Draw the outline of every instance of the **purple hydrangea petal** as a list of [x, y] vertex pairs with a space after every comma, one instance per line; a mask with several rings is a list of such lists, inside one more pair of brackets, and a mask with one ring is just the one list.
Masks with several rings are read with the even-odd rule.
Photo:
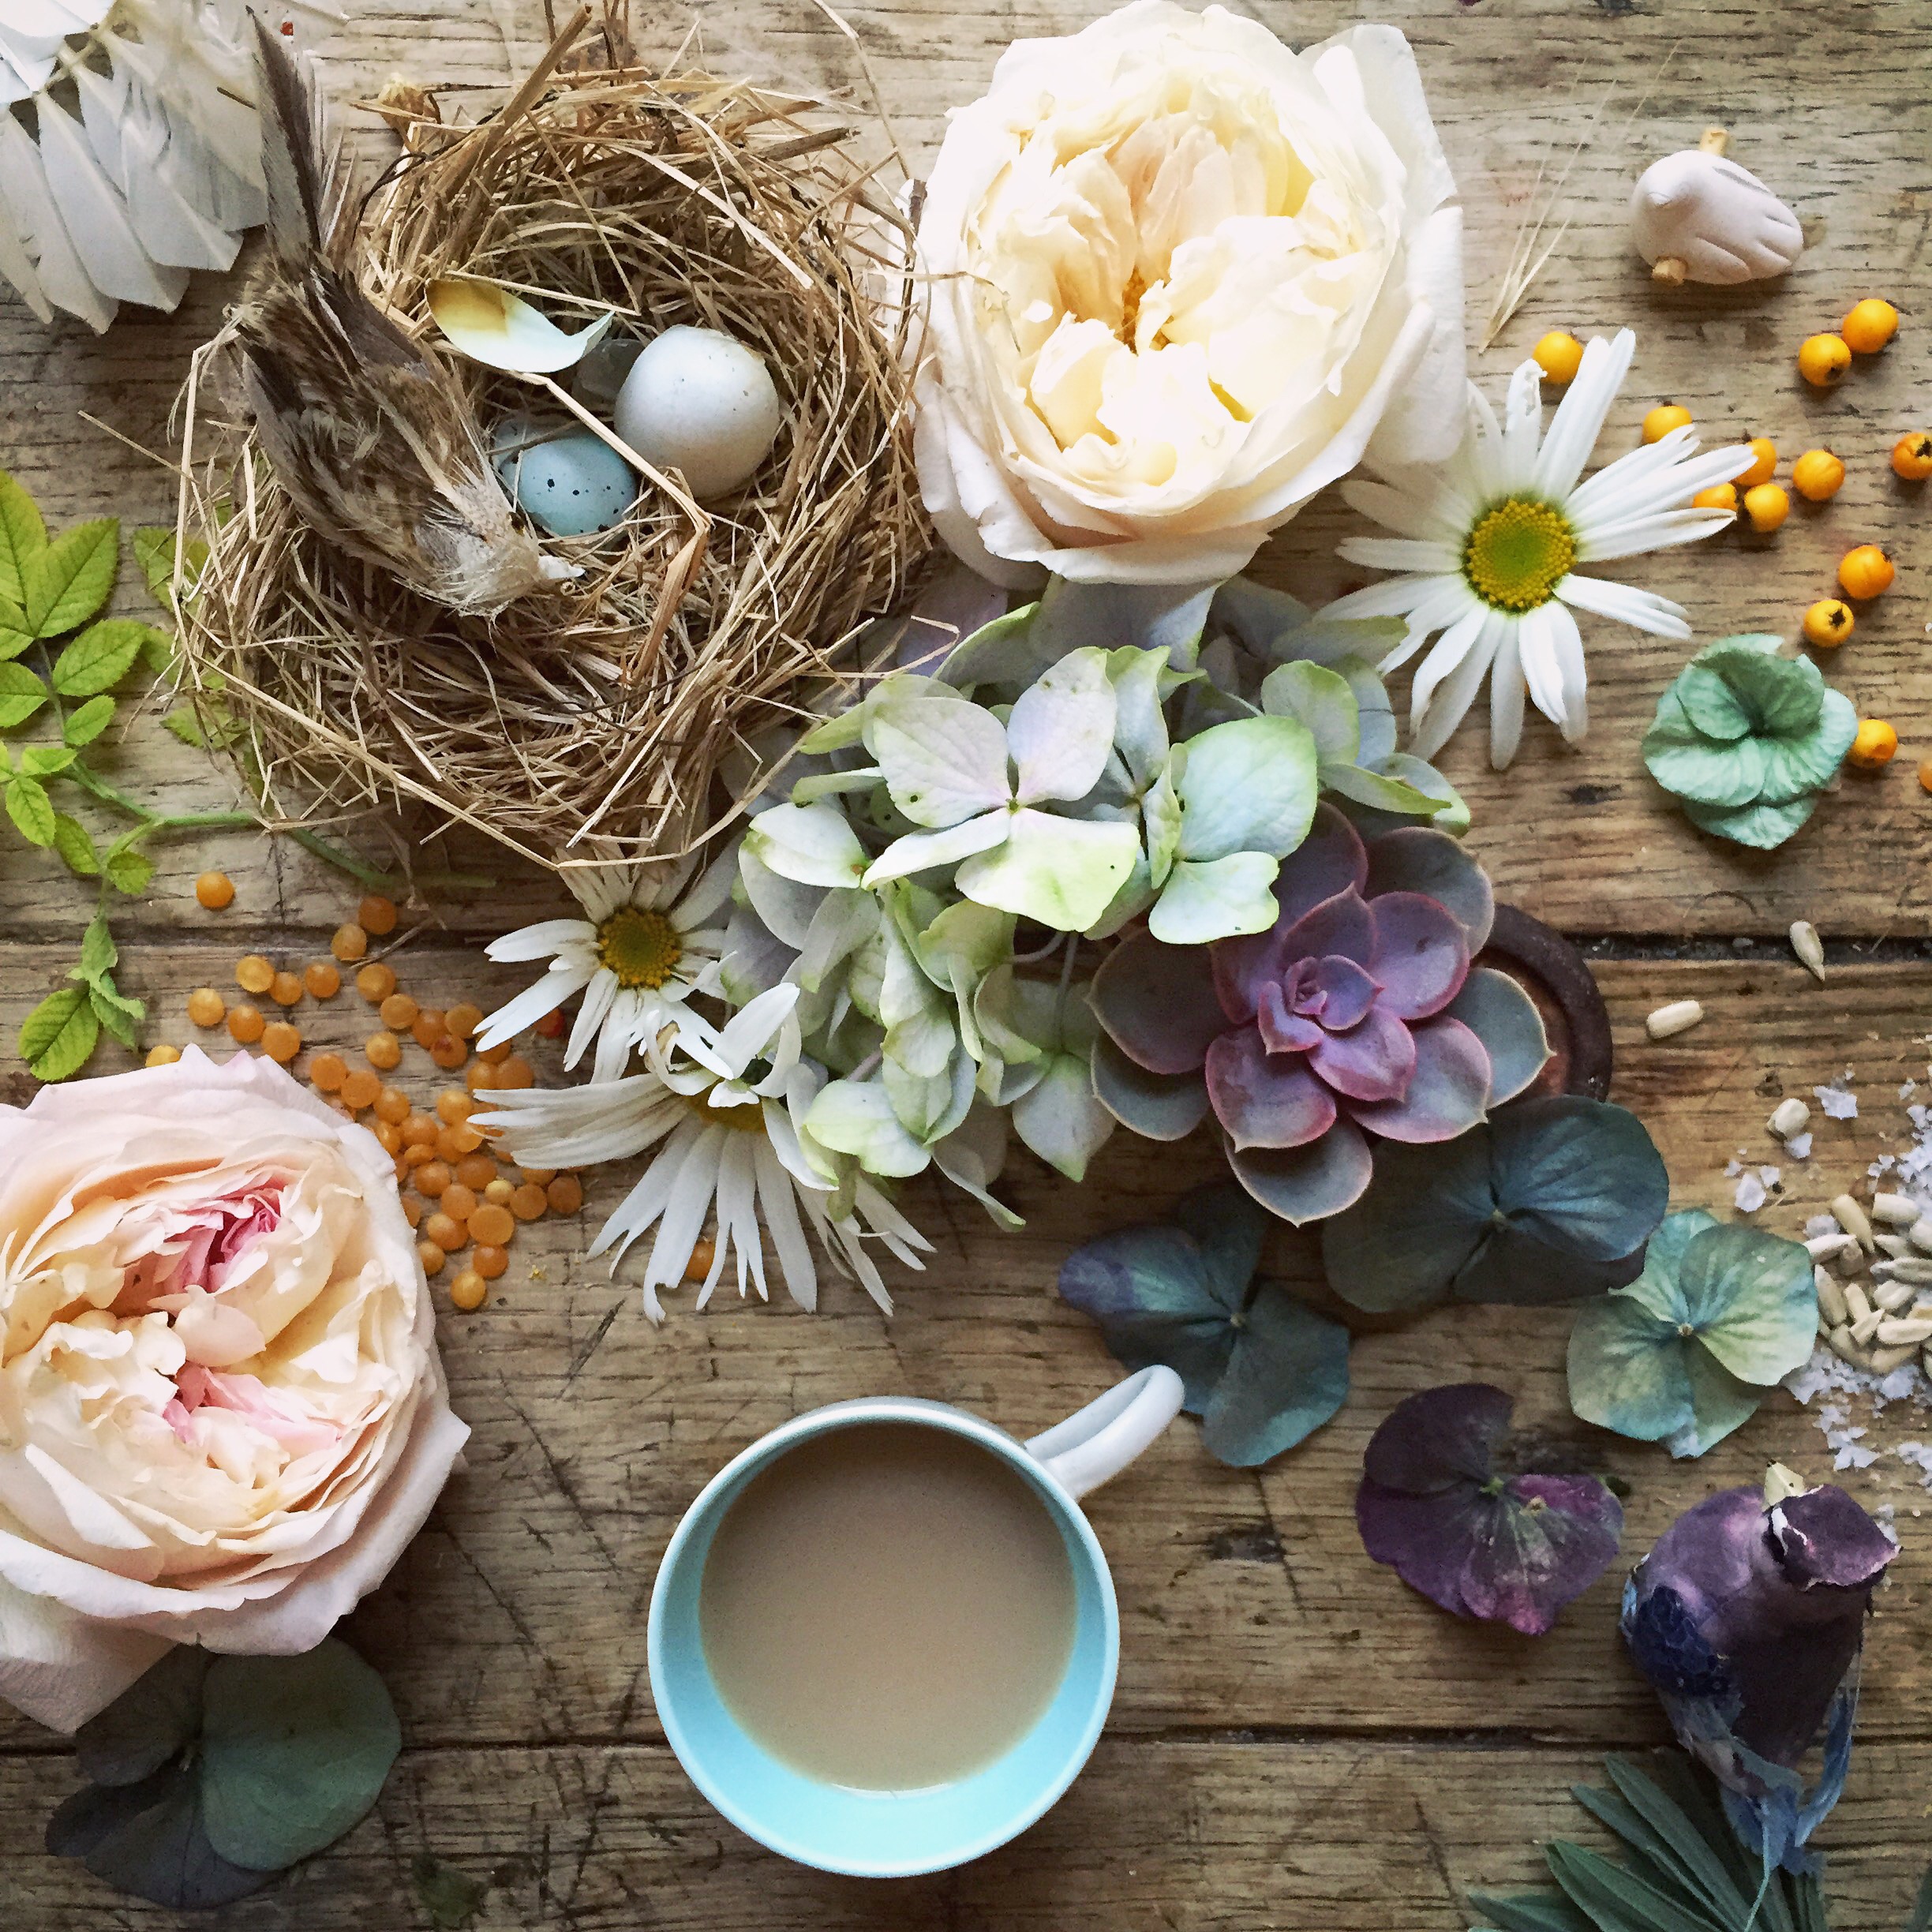
[[1898, 1547], [1846, 1491], [1829, 1484], [1788, 1498], [1770, 1511], [1769, 1531], [1787, 1574], [1805, 1585], [1821, 1584], [1843, 1589], [1869, 1588], [1898, 1553]]
[[1269, 1054], [1257, 1029], [1249, 1028], [1222, 1034], [1208, 1050], [1206, 1064], [1208, 1086], [1214, 1112], [1236, 1148], [1295, 1148], [1320, 1139], [1336, 1120], [1337, 1107], [1334, 1095], [1309, 1072], [1304, 1060]]
[[[1374, 1434], [1364, 1455], [1364, 1472], [1368, 1480], [1387, 1488], [1425, 1496], [1462, 1482], [1483, 1483], [1491, 1477], [1496, 1447], [1507, 1435], [1514, 1401], [1503, 1390], [1486, 1383], [1467, 1383], [1437, 1387], [1408, 1397]], [[1389, 1427], [1397, 1413], [1402, 1417], [1401, 1427]]]
[[1486, 873], [1453, 837], [1425, 826], [1401, 827], [1375, 840], [1368, 852], [1368, 880], [1365, 895], [1372, 898], [1393, 892], [1413, 892], [1443, 903], [1462, 924], [1471, 956], [1479, 953], [1488, 939], [1494, 914], [1493, 893]]
[[1202, 948], [1168, 945], [1142, 932], [1129, 938], [1113, 949], [1094, 976], [1090, 997], [1095, 1013], [1107, 1034], [1129, 1058], [1151, 1073], [1173, 1075], [1192, 1072], [1202, 1067], [1210, 1044], [1227, 1026], [1215, 995], [1214, 983]]
[[1375, 1002], [1379, 985], [1371, 974], [1356, 961], [1334, 954], [1307, 962], [1299, 971], [1305, 999], [1312, 994], [1322, 1002], [1318, 1013], [1323, 1025], [1330, 1031], [1342, 1030], [1357, 1024]]
[[1417, 1069], [1418, 1049], [1408, 1027], [1378, 1003], [1357, 1025], [1344, 1033], [1324, 1033], [1308, 1057], [1312, 1071], [1326, 1084], [1352, 1100], [1375, 1103], [1404, 1103]]
[[1367, 967], [1380, 989], [1377, 1004], [1404, 1020], [1421, 1019], [1438, 1013], [1454, 998], [1467, 978], [1470, 960], [1463, 930], [1454, 915], [1436, 900], [1406, 892], [1380, 895], [1368, 904], [1376, 931], [1375, 949]]
[[1236, 1178], [1252, 1197], [1278, 1217], [1297, 1226], [1325, 1219], [1351, 1206], [1365, 1190], [1372, 1175], [1372, 1160], [1365, 1137], [1344, 1117], [1339, 1117], [1325, 1136], [1303, 1148], [1285, 1150], [1229, 1150], [1227, 1159]]
[[1091, 1067], [1091, 1084], [1096, 1098], [1117, 1120], [1143, 1137], [1164, 1142], [1181, 1140], [1200, 1125], [1209, 1110], [1209, 1098], [1204, 1079], [1198, 1071], [1174, 1075], [1156, 1074], [1139, 1066], [1103, 1033], [1094, 1043]]
[[1431, 1143], [1451, 1140], [1485, 1118], [1491, 1076], [1488, 1056], [1476, 1034], [1458, 1020], [1440, 1018], [1422, 1022], [1410, 1029], [1416, 1050], [1416, 1065], [1405, 1095], [1397, 1100], [1350, 1103], [1349, 1112], [1361, 1126], [1390, 1139], [1413, 1143]]
[[1325, 1038], [1322, 1025], [1290, 1010], [1279, 982], [1270, 980], [1261, 984], [1256, 1020], [1264, 1043], [1270, 1053], [1308, 1053]]
[[1623, 1511], [1616, 1497], [1595, 1478], [1526, 1474], [1514, 1477], [1477, 1511], [1459, 1592], [1470, 1616], [1505, 1623], [1526, 1636], [1547, 1633], [1563, 1607], [1593, 1585], [1614, 1560], [1620, 1538]]
[[1470, 1544], [1472, 1489], [1458, 1485], [1449, 1496], [1416, 1496], [1364, 1480], [1356, 1498], [1357, 1523], [1366, 1552], [1372, 1561], [1395, 1569], [1406, 1584], [1453, 1615], [1466, 1617], [1473, 1615], [1461, 1594]]

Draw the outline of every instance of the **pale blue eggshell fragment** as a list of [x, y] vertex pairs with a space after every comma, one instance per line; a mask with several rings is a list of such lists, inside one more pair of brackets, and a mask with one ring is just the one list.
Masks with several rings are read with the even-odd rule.
[[518, 507], [547, 533], [557, 537], [581, 537], [606, 531], [620, 522], [637, 498], [637, 477], [620, 457], [592, 432], [578, 429], [539, 425], [524, 417], [511, 417], [499, 425], [493, 439], [496, 473]]

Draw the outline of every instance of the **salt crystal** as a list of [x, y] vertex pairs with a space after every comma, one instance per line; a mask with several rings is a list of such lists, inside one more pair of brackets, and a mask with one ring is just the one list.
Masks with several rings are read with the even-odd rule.
[[1762, 1208], [1768, 1198], [1765, 1186], [1757, 1174], [1747, 1172], [1738, 1180], [1735, 1196], [1735, 1207], [1739, 1212], [1750, 1215]]
[[1901, 1084], [1897, 1096], [1901, 1102], [1910, 1102], [1916, 1091], [1917, 1083], [1914, 1080], [1908, 1079]]
[[1814, 1094], [1822, 1111], [1831, 1119], [1848, 1120], [1858, 1118], [1858, 1105], [1855, 1097], [1840, 1085], [1814, 1087]]
[[1810, 1158], [1813, 1143], [1813, 1134], [1808, 1130], [1791, 1137], [1785, 1144], [1786, 1153], [1794, 1159], [1803, 1162]]
[[1726, 1178], [1735, 1178], [1744, 1171], [1742, 1161], [1735, 1157], [1728, 1163], [1724, 1171]]
[[1839, 1447], [1833, 1466], [1837, 1470], [1870, 1468], [1878, 1459], [1878, 1453], [1877, 1450], [1848, 1443]]
[[1803, 1237], [1808, 1241], [1843, 1232], [1835, 1217], [1827, 1213], [1810, 1216], [1804, 1223]]
[[1880, 1383], [1875, 1395], [1883, 1402], [1894, 1402], [1906, 1399], [1912, 1395], [1918, 1381], [1918, 1371], [1913, 1365], [1908, 1364], [1889, 1372]]
[[1777, 1189], [1780, 1181], [1780, 1169], [1775, 1165], [1760, 1165], [1757, 1170], [1758, 1178], [1767, 1189]]

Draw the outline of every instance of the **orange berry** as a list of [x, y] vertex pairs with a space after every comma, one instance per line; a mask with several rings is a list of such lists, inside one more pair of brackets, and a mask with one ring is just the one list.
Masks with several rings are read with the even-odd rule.
[[1817, 388], [1830, 388], [1840, 380], [1850, 366], [1852, 353], [1843, 338], [1833, 334], [1818, 334], [1807, 338], [1800, 347], [1797, 361], [1800, 374], [1807, 382]]
[[498, 1279], [506, 1271], [508, 1264], [507, 1251], [501, 1245], [482, 1244], [475, 1248], [471, 1256], [471, 1269], [477, 1275], [486, 1281]]
[[220, 994], [211, 987], [200, 987], [190, 993], [186, 1003], [187, 1013], [193, 1024], [207, 1030], [219, 1025], [226, 1017], [226, 1003]]
[[419, 1008], [410, 1028], [417, 1044], [427, 1049], [437, 1037], [445, 1031], [445, 1017], [440, 1009]]
[[396, 989], [396, 976], [394, 969], [384, 962], [376, 961], [366, 964], [359, 968], [354, 978], [358, 990], [371, 1005], [380, 1007]]
[[715, 1244], [711, 1239], [699, 1238], [694, 1245], [683, 1271], [684, 1279], [691, 1282], [702, 1282], [709, 1274], [715, 1260], [716, 1252]]
[[455, 1219], [466, 1223], [478, 1204], [478, 1197], [472, 1189], [452, 1178], [444, 1187], [440, 1197], [440, 1204], [443, 1211]]
[[565, 1215], [575, 1214], [582, 1208], [583, 1200], [582, 1185], [576, 1175], [562, 1173], [549, 1181], [545, 1190], [549, 1204], [552, 1211]]
[[446, 1264], [447, 1257], [444, 1248], [432, 1241], [425, 1238], [417, 1243], [417, 1250], [425, 1275], [432, 1277], [440, 1273]]
[[1743, 508], [1754, 532], [1769, 534], [1779, 528], [1789, 515], [1790, 500], [1785, 491], [1775, 483], [1761, 483], [1747, 491], [1743, 500]]
[[199, 874], [195, 881], [194, 891], [197, 903], [206, 910], [223, 910], [232, 904], [236, 895], [233, 881], [224, 873], [219, 871], [209, 871]]
[[1807, 610], [1803, 623], [1803, 632], [1807, 641], [1815, 646], [1827, 648], [1836, 646], [1849, 637], [1855, 627], [1855, 616], [1848, 605], [1836, 598], [1818, 601]]
[[279, 1020], [266, 1025], [262, 1039], [263, 1050], [275, 1061], [286, 1066], [294, 1061], [301, 1050], [301, 1037], [298, 1029], [289, 1022]]
[[339, 1094], [343, 1102], [354, 1111], [360, 1112], [373, 1106], [381, 1091], [382, 1084], [376, 1073], [365, 1068], [353, 1068], [346, 1076]]
[[379, 895], [373, 895], [362, 899], [358, 908], [358, 922], [367, 933], [379, 937], [384, 937], [394, 931], [398, 921], [398, 909], [391, 900]]
[[1815, 448], [1806, 451], [1793, 462], [1792, 471], [1792, 486], [1807, 500], [1815, 502], [1826, 500], [1836, 494], [1843, 484], [1846, 474], [1844, 463], [1828, 449]]
[[1900, 438], [1894, 446], [1890, 458], [1893, 470], [1900, 478], [1910, 481], [1921, 481], [1932, 476], [1932, 434], [1923, 432], [1911, 432]]
[[1917, 776], [1922, 788], [1929, 793], [1932, 793], [1932, 758], [1921, 762], [1918, 769]]
[[450, 1183], [451, 1177], [448, 1166], [439, 1160], [431, 1159], [417, 1169], [416, 1174], [416, 1185], [418, 1192], [426, 1197], [433, 1198], [440, 1196]]
[[425, 1166], [436, 1164], [437, 1156], [432, 1146], [419, 1144], [411, 1144], [405, 1141], [402, 1159], [405, 1169], [412, 1172]]
[[1777, 464], [1776, 444], [1769, 438], [1756, 437], [1750, 440], [1749, 447], [1752, 454], [1752, 462], [1734, 479], [1739, 488], [1747, 489], [1769, 481], [1775, 474]]
[[363, 959], [367, 949], [367, 934], [360, 926], [354, 923], [345, 923], [337, 928], [331, 940], [331, 951], [336, 960], [345, 964], [353, 963]]
[[299, 1003], [303, 995], [303, 987], [301, 979], [292, 972], [283, 970], [275, 972], [268, 990], [271, 998], [277, 1005], [285, 1008], [292, 1007]]
[[303, 978], [305, 987], [311, 996], [319, 1000], [334, 998], [340, 990], [341, 976], [339, 967], [331, 960], [312, 962], [305, 970]]
[[182, 1057], [181, 1049], [170, 1043], [160, 1043], [151, 1048], [145, 1057], [144, 1065], [152, 1068], [178, 1061]]
[[1530, 354], [1541, 370], [1543, 379], [1557, 386], [1565, 386], [1574, 380], [1580, 367], [1584, 352], [1583, 344], [1574, 335], [1566, 331], [1552, 331], [1539, 339]]
[[487, 1282], [473, 1267], [459, 1274], [451, 1283], [449, 1294], [451, 1305], [460, 1311], [466, 1312], [477, 1311], [487, 1301], [489, 1292]]
[[264, 1016], [252, 1003], [243, 1002], [230, 1009], [227, 1018], [228, 1029], [232, 1037], [240, 1044], [252, 1044], [261, 1039], [266, 1024]]
[[380, 1119], [400, 1125], [410, 1118], [414, 1110], [413, 1105], [407, 1095], [393, 1086], [384, 1086], [374, 1103], [375, 1110]]
[[555, 1176], [556, 1170], [530, 1166], [526, 1164], [520, 1170], [523, 1179], [540, 1187], [546, 1186]]
[[1735, 485], [1727, 482], [1711, 486], [1695, 493], [1691, 500], [1693, 506], [1698, 508], [1720, 510], [1735, 514], [1738, 507], [1738, 496]]
[[435, 1111], [446, 1126], [455, 1127], [466, 1123], [476, 1109], [475, 1103], [468, 1095], [460, 1090], [452, 1088], [440, 1091], [435, 1103]]
[[470, 1226], [473, 1237], [481, 1243], [506, 1247], [515, 1235], [515, 1218], [508, 1208], [486, 1200], [470, 1217]]
[[534, 1221], [541, 1217], [548, 1209], [548, 1200], [543, 1188], [528, 1181], [514, 1189], [508, 1204], [515, 1217], [520, 1221]]
[[[402, 1196], [403, 1211], [412, 1230], [419, 1227], [425, 1214], [424, 1203], [413, 1195], [406, 1194]], [[399, 1164], [398, 1180], [401, 1180], [404, 1178]]]
[[548, 1039], [555, 1039], [563, 1037], [567, 1023], [564, 1011], [560, 1007], [545, 1016], [536, 1024], [534, 1030], [539, 1037]]
[[1895, 567], [1883, 550], [1875, 545], [1867, 544], [1855, 547], [1842, 558], [1837, 572], [1840, 586], [1849, 596], [1865, 601], [1878, 597], [1891, 586], [1896, 575]]
[[393, 1157], [399, 1156], [403, 1149], [400, 1130], [393, 1122], [379, 1119], [373, 1131], [384, 1151]]
[[1847, 754], [1847, 761], [1858, 769], [1875, 771], [1888, 763], [1896, 753], [1898, 742], [1896, 730], [1889, 723], [1881, 720], [1867, 719], [1860, 721], [1852, 746]]
[[236, 963], [235, 976], [238, 984], [247, 993], [258, 995], [268, 993], [274, 982], [275, 969], [266, 957], [258, 953], [243, 957]]
[[463, 1041], [445, 1032], [429, 1043], [429, 1050], [432, 1060], [438, 1067], [445, 1070], [453, 1070], [462, 1066], [469, 1057], [467, 1046]]
[[365, 1053], [372, 1066], [385, 1072], [393, 1070], [399, 1065], [402, 1057], [401, 1045], [395, 1035], [385, 1030], [373, 1034], [365, 1043]]
[[513, 1055], [505, 1060], [496, 1068], [494, 1085], [498, 1089], [520, 1090], [530, 1088], [534, 1083], [534, 1070], [528, 1061], [519, 1056]]
[[468, 1244], [468, 1237], [463, 1225], [445, 1211], [439, 1211], [429, 1215], [422, 1225], [422, 1232], [428, 1239], [449, 1252], [455, 1252]]
[[498, 1180], [497, 1163], [486, 1154], [474, 1153], [465, 1157], [455, 1164], [455, 1171], [459, 1181], [470, 1189], [479, 1190], [487, 1189]]
[[443, 1157], [453, 1162], [477, 1151], [483, 1144], [484, 1136], [479, 1130], [466, 1124], [459, 1127], [443, 1129], [439, 1132], [436, 1145]]
[[408, 1031], [414, 1022], [418, 1010], [417, 1002], [408, 994], [392, 992], [380, 1002], [380, 1016], [385, 1027], [399, 1033]]
[[406, 1144], [433, 1148], [440, 1130], [433, 1117], [412, 1110], [402, 1124], [403, 1137]]
[[1649, 411], [1643, 419], [1642, 433], [1645, 444], [1654, 444], [1676, 429], [1691, 425], [1693, 419], [1690, 411], [1679, 404], [1658, 405]]
[[507, 1041], [502, 1041], [486, 1048], [479, 1048], [477, 1053], [477, 1058], [487, 1065], [494, 1066], [500, 1065], [509, 1057], [512, 1050], [512, 1043]]
[[1863, 354], [1874, 354], [1883, 349], [1896, 334], [1899, 324], [1899, 314], [1894, 305], [1881, 299], [1868, 298], [1859, 301], [1846, 316], [1840, 335], [1850, 350]]
[[473, 1037], [484, 1017], [481, 1009], [472, 1003], [465, 1002], [451, 1007], [446, 1015], [446, 1024], [448, 1032], [456, 1037], [466, 1041]]

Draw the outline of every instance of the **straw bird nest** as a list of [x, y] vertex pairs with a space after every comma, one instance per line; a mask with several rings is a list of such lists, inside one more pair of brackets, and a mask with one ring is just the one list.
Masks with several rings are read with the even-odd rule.
[[[391, 107], [406, 150], [376, 191], [351, 210], [340, 245], [361, 283], [391, 316], [430, 343], [427, 284], [454, 273], [503, 283], [575, 329], [609, 309], [638, 340], [681, 322], [724, 329], [766, 357], [785, 409], [777, 444], [741, 496], [701, 511], [647, 482], [623, 524], [599, 538], [538, 541], [582, 574], [556, 594], [519, 600], [493, 620], [460, 618], [323, 544], [295, 513], [247, 425], [215, 421], [230, 339], [204, 350], [188, 393], [182, 534], [209, 546], [182, 614], [187, 658], [204, 713], [215, 711], [273, 810], [313, 822], [423, 803], [549, 865], [638, 858], [685, 849], [733, 814], [717, 773], [727, 759], [740, 790], [826, 676], [848, 665], [857, 634], [900, 601], [930, 545], [911, 455], [909, 247], [892, 202], [853, 152], [852, 137], [800, 100], [692, 73], [654, 78], [635, 66], [556, 72], [556, 49], [497, 116], [473, 126], [443, 125], [435, 95], [410, 90]], [[546, 402], [531, 384], [451, 357], [484, 426]]]

